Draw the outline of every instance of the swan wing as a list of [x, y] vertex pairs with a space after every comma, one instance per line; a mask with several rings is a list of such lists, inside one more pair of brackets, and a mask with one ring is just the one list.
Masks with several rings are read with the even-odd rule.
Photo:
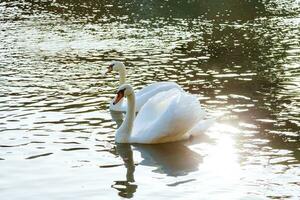
[[201, 107], [199, 102], [196, 97], [184, 92], [180, 91], [177, 88], [162, 92], [161, 92], [149, 99], [141, 109], [134, 123], [131, 139], [133, 143], [160, 143], [171, 142], [181, 140], [187, 138], [186, 133], [201, 119], [205, 118], [205, 111]]
[[182, 88], [177, 84], [173, 82], [159, 82], [155, 83], [148, 85], [136, 93], [136, 109], [138, 112], [141, 108], [150, 98], [159, 93], [165, 91], [172, 89], [176, 89], [175, 88], [181, 91], [182, 91]]
[[[144, 104], [153, 96], [163, 91], [165, 91], [176, 88], [177, 89], [181, 91], [182, 91], [182, 88], [177, 84], [173, 82], [158, 82], [146, 86], [140, 90], [136, 93], [136, 111], [139, 111]], [[110, 110], [122, 112], [126, 112], [127, 110], [127, 100], [125, 99], [114, 106], [111, 101], [110, 106]]]
[[177, 83], [173, 82], [164, 81], [162, 82], [156, 82], [146, 86], [140, 90], [136, 93], [136, 96], [141, 96], [147, 94], [149, 92], [151, 92], [161, 88], [164, 88], [165, 90], [174, 89], [172, 88], [177, 88], [181, 90], [182, 90], [180, 86]]

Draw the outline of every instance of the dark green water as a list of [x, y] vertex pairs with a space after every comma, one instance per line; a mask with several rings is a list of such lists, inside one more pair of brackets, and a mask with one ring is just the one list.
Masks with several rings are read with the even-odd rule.
[[[146, 199], [300, 199], [300, 4], [299, 0], [246, 1], [241, 0], [141, 1], [25, 1], [0, 1], [0, 196], [2, 200], [29, 199], [116, 199], [124, 198]], [[225, 118], [209, 130], [203, 137], [175, 144], [155, 145], [114, 145], [114, 133], [117, 126], [107, 108], [115, 93], [118, 82], [114, 74], [104, 77], [100, 72], [113, 60], [121, 60], [126, 64], [128, 71], [128, 80], [137, 90], [152, 82], [170, 80], [176, 82], [186, 90], [196, 96], [210, 115], [225, 114]]]

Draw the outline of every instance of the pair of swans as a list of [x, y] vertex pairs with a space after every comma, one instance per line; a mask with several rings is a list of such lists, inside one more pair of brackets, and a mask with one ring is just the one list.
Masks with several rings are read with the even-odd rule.
[[[159, 143], [174, 142], [187, 139], [191, 136], [202, 132], [212, 124], [214, 119], [204, 120], [206, 113], [201, 107], [199, 102], [196, 97], [184, 92], [176, 83], [168, 82], [161, 82], [152, 84], [144, 88], [135, 94], [134, 90], [129, 84], [125, 84], [125, 75], [126, 73], [124, 64], [120, 62], [113, 62], [108, 68], [107, 73], [113, 70], [118, 71], [120, 75], [120, 81], [121, 85], [118, 89], [117, 94], [110, 106], [110, 110], [121, 111], [126, 108], [126, 114], [125, 119], [116, 132], [115, 142], [120, 143], [137, 143], [154, 144]], [[139, 111], [138, 115], [136, 117], [136, 111]], [[123, 101], [126, 96], [127, 102]]]
[[[158, 93], [172, 89], [176, 88], [177, 89], [182, 91], [181, 87], [177, 84], [173, 82], [159, 82], [148, 85], [134, 94], [136, 97], [136, 111], [138, 112], [141, 108], [150, 98]], [[105, 74], [115, 71], [119, 73], [119, 78], [120, 86], [126, 83], [126, 70], [125, 65], [121, 62], [117, 61], [113, 61], [112, 64], [109, 65]], [[115, 104], [114, 105], [112, 101], [110, 104], [110, 110], [115, 111], [126, 112], [127, 110], [127, 101], [122, 99], [119, 103]]]

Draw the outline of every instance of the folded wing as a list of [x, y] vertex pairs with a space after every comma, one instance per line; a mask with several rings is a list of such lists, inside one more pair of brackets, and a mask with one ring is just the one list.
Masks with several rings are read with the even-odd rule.
[[134, 128], [131, 136], [132, 142], [143, 143], [160, 143], [171, 142], [181, 140], [189, 136], [186, 134], [199, 120], [203, 119], [205, 115], [205, 111], [201, 107], [199, 102], [196, 97], [175, 88], [167, 91], [161, 92], [157, 94], [148, 100], [141, 109], [134, 123]]

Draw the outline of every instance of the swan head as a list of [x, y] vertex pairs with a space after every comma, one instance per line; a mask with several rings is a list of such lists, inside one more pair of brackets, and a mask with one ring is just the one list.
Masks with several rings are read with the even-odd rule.
[[119, 72], [121, 71], [125, 71], [125, 66], [122, 62], [118, 61], [114, 61], [107, 67], [107, 71], [104, 73], [107, 74], [113, 71]]
[[124, 84], [120, 86], [117, 91], [117, 95], [113, 103], [114, 105], [116, 104], [123, 98], [133, 94], [134, 92], [133, 88], [131, 88], [133, 87], [127, 84]]

